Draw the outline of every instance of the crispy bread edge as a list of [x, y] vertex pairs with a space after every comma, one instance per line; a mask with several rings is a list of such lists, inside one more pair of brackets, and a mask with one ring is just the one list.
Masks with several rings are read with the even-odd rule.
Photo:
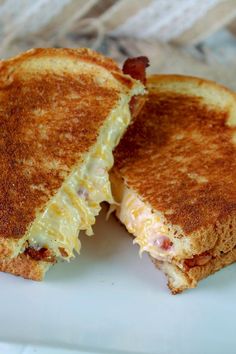
[[168, 81], [172, 84], [174, 80], [180, 82], [184, 83], [188, 83], [191, 81], [198, 85], [199, 86], [205, 85], [205, 84], [209, 86], [209, 85], [215, 88], [223, 90], [226, 93], [232, 96], [236, 99], [236, 93], [231, 90], [225, 86], [224, 85], [212, 80], [189, 75], [173, 74], [153, 74], [147, 77], [147, 85], [153, 88], [155, 87], [151, 85], [155, 85], [157, 81], [158, 83], [159, 84], [164, 83], [164, 86]]
[[25, 254], [21, 254], [16, 257], [12, 259], [0, 261], [0, 271], [23, 277], [23, 278], [38, 281], [44, 280], [43, 279], [47, 271], [53, 263], [46, 262], [42, 261], [38, 261], [33, 259], [29, 256]]
[[99, 53], [91, 49], [87, 48], [80, 48], [76, 49], [66, 48], [34, 48], [24, 52], [23, 52], [14, 57], [8, 59], [0, 60], [0, 70], [2, 75], [5, 69], [10, 73], [14, 72], [14, 65], [18, 65], [24, 61], [35, 57], [51, 57], [51, 58], [60, 56], [69, 57], [73, 60], [78, 60], [102, 67], [111, 73], [115, 80], [128, 89], [131, 89], [138, 81], [132, 78], [128, 75], [123, 74], [121, 70], [117, 64], [112, 58], [106, 57]]
[[178, 294], [182, 292], [187, 289], [194, 288], [197, 286], [199, 281], [203, 279], [236, 261], [236, 246], [234, 249], [213, 259], [209, 261], [206, 265], [193, 267], [188, 270], [190, 271], [185, 271], [179, 268], [178, 265], [159, 261], [151, 257], [152, 260], [156, 267], [163, 271], [166, 275], [168, 280], [168, 286], [172, 293], [173, 294]]

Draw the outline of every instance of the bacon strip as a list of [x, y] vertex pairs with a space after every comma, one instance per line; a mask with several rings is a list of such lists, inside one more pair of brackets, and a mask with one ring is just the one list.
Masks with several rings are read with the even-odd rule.
[[29, 247], [25, 250], [25, 254], [27, 254], [32, 258], [38, 261], [42, 261], [54, 263], [55, 262], [55, 258], [47, 248], [42, 248], [38, 250], [35, 249], [31, 247]]
[[205, 252], [199, 255], [196, 255], [192, 258], [191, 259], [187, 259], [184, 261], [184, 265], [185, 265], [187, 269], [189, 269], [196, 266], [202, 266], [206, 264], [212, 259], [212, 255], [211, 255], [207, 252]]
[[137, 80], [139, 80], [144, 84], [146, 84], [146, 69], [149, 65], [149, 60], [148, 58], [144, 56], [139, 56], [141, 57], [129, 58], [124, 62], [123, 67], [123, 73], [126, 74], [130, 75], [133, 78]]
[[169, 238], [163, 235], [163, 236], [158, 237], [155, 243], [157, 246], [166, 251], [169, 250], [170, 250], [173, 245], [173, 244]]
[[[146, 82], [146, 69], [149, 65], [149, 61], [147, 57], [143, 56], [138, 57], [134, 58], [129, 58], [124, 62], [123, 67], [123, 73], [126, 74], [130, 75], [133, 79], [140, 80], [144, 85]], [[132, 117], [135, 118], [141, 110], [145, 102], [145, 97], [140, 95], [132, 97], [132, 98], [129, 105], [130, 105], [130, 109]]]

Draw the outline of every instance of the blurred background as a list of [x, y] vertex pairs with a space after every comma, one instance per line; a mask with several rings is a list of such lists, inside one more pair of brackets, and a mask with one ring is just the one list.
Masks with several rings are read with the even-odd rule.
[[112, 57], [122, 63], [125, 58], [131, 56], [145, 55], [149, 57], [151, 64], [150, 72], [156, 72], [181, 73], [201, 76], [216, 80], [236, 90], [236, 0], [0, 0], [0, 58], [6, 58], [33, 47], [90, 47]]

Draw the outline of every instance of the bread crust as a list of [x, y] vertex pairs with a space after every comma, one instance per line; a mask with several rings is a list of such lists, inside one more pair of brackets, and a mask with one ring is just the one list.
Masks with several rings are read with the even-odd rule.
[[0, 271], [13, 274], [13, 275], [20, 276], [26, 279], [29, 279], [39, 281], [43, 280], [45, 274], [49, 268], [54, 263], [48, 262], [35, 260], [28, 255], [23, 253], [12, 259], [2, 260], [0, 262]]
[[161, 262], [153, 258], [152, 259], [153, 263], [161, 270], [166, 274], [168, 281], [168, 286], [172, 293], [173, 294], [178, 294], [187, 289], [194, 288], [196, 287], [199, 281], [227, 266], [235, 262], [236, 260], [236, 247], [228, 252], [220, 255], [212, 259], [206, 264], [201, 266], [197, 266], [193, 267], [188, 270], [181, 267], [177, 264], [168, 264], [164, 262]]
[[[121, 80], [121, 83], [126, 85], [130, 88], [133, 84], [133, 82], [128, 75], [123, 75], [120, 69], [114, 60], [103, 55], [88, 48], [71, 49], [69, 48], [34, 48], [20, 54], [12, 58], [5, 60], [0, 61], [0, 66], [1, 74], [6, 73], [12, 73], [15, 71], [14, 66], [19, 66], [31, 60], [43, 59], [48, 58], [53, 61], [55, 58], [56, 60], [60, 57], [62, 59], [68, 59], [71, 61], [80, 61], [104, 68], [112, 74], [116, 79]], [[55, 60], [53, 64], [56, 64]]]

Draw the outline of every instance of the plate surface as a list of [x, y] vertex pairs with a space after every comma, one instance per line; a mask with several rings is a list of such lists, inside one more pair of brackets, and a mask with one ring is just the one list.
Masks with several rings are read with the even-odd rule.
[[29, 354], [33, 353], [48, 354], [83, 353], [120, 354], [124, 353], [187, 354], [233, 353], [236, 345], [235, 327], [236, 323], [236, 284], [235, 277], [236, 263], [201, 282], [198, 288], [175, 296], [170, 295], [166, 287], [166, 279], [153, 265], [146, 254], [140, 259], [137, 246], [132, 246], [132, 239], [121, 225], [112, 216], [107, 223], [103, 210], [94, 229], [95, 233], [93, 237], [81, 236], [82, 247], [81, 256], [71, 263], [58, 264], [49, 271], [44, 282], [40, 283], [26, 280], [5, 274], [0, 274], [1, 287], [0, 298], [0, 313], [1, 317], [0, 332], [0, 353]]

